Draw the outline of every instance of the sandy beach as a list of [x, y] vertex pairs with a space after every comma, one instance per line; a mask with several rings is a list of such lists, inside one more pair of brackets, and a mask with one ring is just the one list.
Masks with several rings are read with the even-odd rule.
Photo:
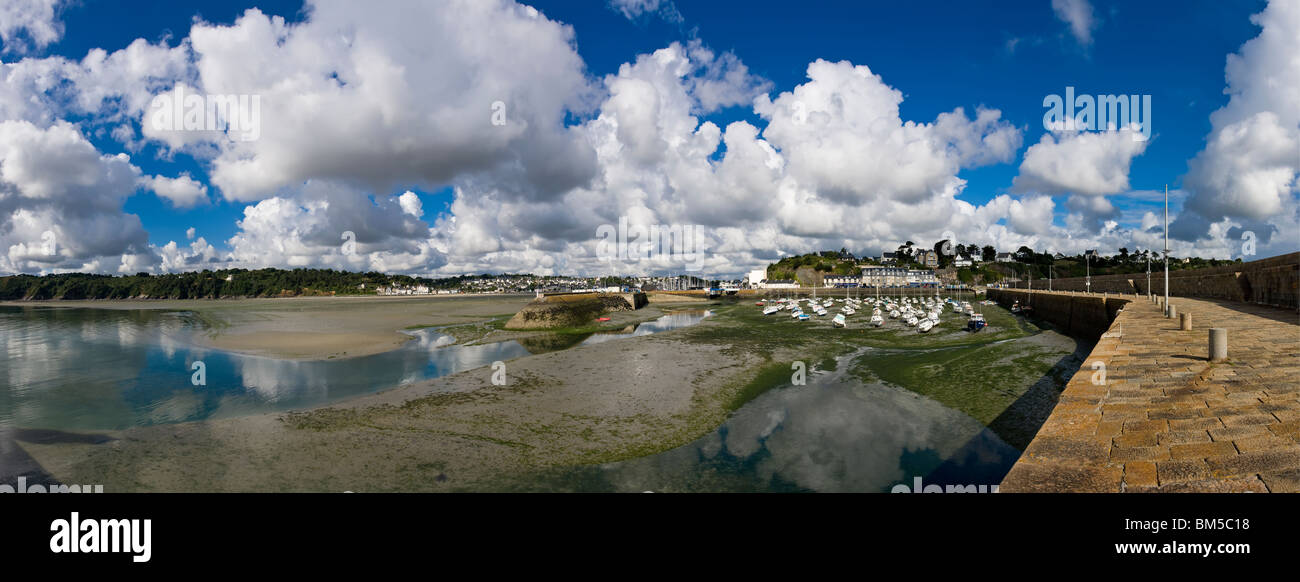
[[13, 302], [2, 304], [56, 308], [81, 308], [131, 310], [194, 311], [202, 320], [207, 329], [193, 338], [196, 343], [208, 347], [240, 353], [286, 359], [307, 360], [364, 356], [394, 349], [411, 339], [411, 335], [400, 333], [402, 329], [459, 324], [509, 316], [534, 298], [530, 295], [447, 296], [449, 295], [409, 296], [304, 297], [296, 298], [201, 300]]

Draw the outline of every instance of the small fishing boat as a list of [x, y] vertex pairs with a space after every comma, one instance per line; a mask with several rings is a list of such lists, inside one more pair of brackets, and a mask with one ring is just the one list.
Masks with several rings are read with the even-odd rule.
[[844, 314], [838, 314], [832, 319], [832, 324], [837, 327], [846, 327], [846, 320]]
[[800, 312], [798, 316], [797, 317], [798, 321], [807, 321], [811, 318], [808, 314]]
[[971, 332], [977, 332], [983, 329], [987, 324], [982, 314], [976, 313], [971, 315], [967, 325], [967, 330]]
[[934, 325], [934, 321], [930, 319], [926, 319], [921, 321], [917, 325], [917, 329], [919, 333], [925, 333], [931, 330]]
[[872, 315], [870, 321], [870, 325], [877, 327], [882, 327], [884, 319], [878, 312]]
[[763, 315], [770, 315], [779, 312], [783, 308], [773, 305], [775, 306], [770, 306], [766, 307], [763, 311]]

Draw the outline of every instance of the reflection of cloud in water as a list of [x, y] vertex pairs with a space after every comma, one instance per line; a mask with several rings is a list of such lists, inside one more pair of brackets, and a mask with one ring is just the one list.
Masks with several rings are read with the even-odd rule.
[[[430, 329], [411, 332], [415, 339], [392, 351], [356, 358], [309, 361], [282, 360], [207, 349], [192, 344], [189, 335], [201, 331], [185, 315], [144, 310], [42, 309], [0, 307], [0, 372], [0, 429], [11, 426], [72, 429], [107, 429], [310, 407], [407, 383], [413, 383], [528, 355], [528, 349], [514, 341], [475, 345], [455, 345], [455, 338]], [[192, 385], [193, 362], [202, 360], [205, 365], [206, 386]], [[645, 329], [646, 333], [665, 325], [680, 325], [691, 317], [674, 316]]]
[[[299, 392], [309, 391], [314, 386], [322, 385], [325, 379], [323, 374], [313, 377], [310, 366], [304, 366], [302, 362], [279, 360], [255, 357], [235, 357], [240, 381], [243, 388], [256, 394], [266, 401], [275, 403], [280, 397], [281, 393], [290, 391]], [[215, 380], [209, 376], [209, 382]]]
[[205, 402], [199, 395], [192, 391], [185, 391], [179, 390], [171, 393], [166, 398], [155, 401], [149, 405], [146, 412], [149, 424], [159, 424], [181, 422], [201, 416], [205, 407]]
[[654, 320], [628, 326], [619, 331], [595, 333], [583, 340], [580, 345], [591, 345], [621, 338], [642, 336], [676, 329], [692, 325], [712, 315], [712, 311], [706, 310], [692, 310], [666, 314]]
[[594, 479], [577, 487], [629, 491], [740, 491], [807, 490], [829, 492], [888, 490], [892, 485], [942, 469], [946, 476], [959, 480], [973, 475], [996, 482], [1019, 454], [970, 417], [906, 390], [882, 385], [864, 385], [839, 373], [810, 378], [809, 385], [772, 390], [743, 407], [716, 431], [688, 445], [656, 455], [603, 466], [590, 475], [593, 468], [579, 468], [565, 479]]
[[413, 334], [416, 338], [416, 342], [419, 348], [429, 350], [443, 347], [457, 343], [454, 336], [439, 334], [435, 332], [418, 332]]
[[977, 421], [928, 399], [916, 398], [909, 392], [882, 386], [869, 386], [860, 391], [816, 388], [798, 391], [786, 390], [774, 394], [776, 402], [788, 415], [774, 432], [767, 423], [760, 432], [742, 421], [727, 434], [728, 451], [733, 442], [744, 440], [766, 449], [771, 455], [759, 463], [758, 474], [766, 479], [778, 476], [806, 488], [821, 491], [872, 491], [881, 489], [906, 477], [900, 459], [904, 452], [931, 449], [944, 459], [984, 428]]

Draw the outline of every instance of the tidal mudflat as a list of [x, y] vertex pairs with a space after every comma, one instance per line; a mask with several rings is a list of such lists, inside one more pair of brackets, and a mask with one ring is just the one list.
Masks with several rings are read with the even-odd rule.
[[[505, 384], [493, 384], [494, 368], [483, 364], [431, 379], [394, 383], [390, 389], [305, 408], [109, 430], [77, 431], [113, 438], [15, 441], [21, 451], [57, 480], [103, 483], [108, 491], [346, 491], [621, 490], [642, 486], [622, 479], [593, 486], [592, 475], [611, 471], [629, 474], [691, 449], [725, 429], [730, 435], [781, 408], [786, 415], [753, 451], [805, 451], [809, 465], [854, 463], [856, 470], [827, 470], [832, 477], [809, 481], [742, 469], [730, 478], [710, 481], [697, 472], [717, 469], [682, 463], [644, 488], [662, 490], [878, 490], [893, 479], [942, 471], [973, 442], [997, 454], [955, 478], [998, 473], [1050, 410], [1061, 379], [1078, 367], [1076, 342], [989, 306], [985, 311], [991, 326], [977, 335], [962, 332], [954, 315], [927, 336], [901, 327], [832, 329], [827, 322], [794, 323], [786, 318], [764, 318], [750, 302], [662, 303], [616, 316], [602, 331], [626, 332], [606, 341], [589, 329], [550, 334], [501, 331], [501, 321], [529, 297], [403, 300], [339, 299], [316, 306], [318, 299], [270, 300], [252, 306], [169, 306], [193, 311], [214, 334], [197, 342], [249, 335], [248, 329], [345, 334], [354, 323], [379, 335], [410, 336], [410, 327], [434, 326], [447, 345], [482, 346], [510, 343], [532, 348], [505, 358]], [[687, 326], [639, 335], [635, 330], [672, 312], [701, 309], [712, 315]], [[770, 439], [777, 432], [827, 432], [813, 421], [830, 419], [844, 437], [810, 443], [809, 439]], [[365, 360], [342, 343], [313, 351], [281, 354], [293, 358]], [[734, 445], [725, 449], [733, 467], [756, 466], [759, 458]], [[791, 368], [802, 361], [815, 379], [804, 386], [791, 386]], [[857, 462], [871, 443], [890, 443], [871, 463]], [[909, 427], [915, 438], [899, 438], [899, 427]]]

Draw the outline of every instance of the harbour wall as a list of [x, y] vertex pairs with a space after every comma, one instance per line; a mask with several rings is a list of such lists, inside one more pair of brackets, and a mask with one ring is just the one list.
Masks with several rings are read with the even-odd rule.
[[[1300, 252], [1265, 259], [1206, 268], [1172, 271], [1169, 275], [1169, 294], [1175, 296], [1246, 302], [1300, 310]], [[1095, 293], [1164, 295], [1165, 277], [1163, 265], [1153, 262], [1149, 289], [1145, 272], [1128, 274], [1092, 276], [1091, 291]], [[1052, 291], [1088, 291], [1087, 279], [1082, 277], [1051, 280]], [[1047, 283], [1035, 280], [1035, 285]]]
[[634, 310], [642, 308], [648, 304], [647, 295], [643, 292], [617, 293], [589, 292], [543, 292], [539, 291], [535, 294], [537, 299], [542, 300], [547, 298], [571, 296], [586, 296], [603, 297], [616, 296], [621, 298], [626, 301], [629, 307]]
[[1069, 292], [1007, 289], [988, 289], [987, 298], [1008, 309], [1017, 300], [1023, 306], [1032, 306], [1034, 317], [1047, 321], [1068, 335], [1084, 338], [1094, 341], [1107, 331], [1118, 314], [1132, 299], [1131, 291], [1129, 297], [1074, 294]]

